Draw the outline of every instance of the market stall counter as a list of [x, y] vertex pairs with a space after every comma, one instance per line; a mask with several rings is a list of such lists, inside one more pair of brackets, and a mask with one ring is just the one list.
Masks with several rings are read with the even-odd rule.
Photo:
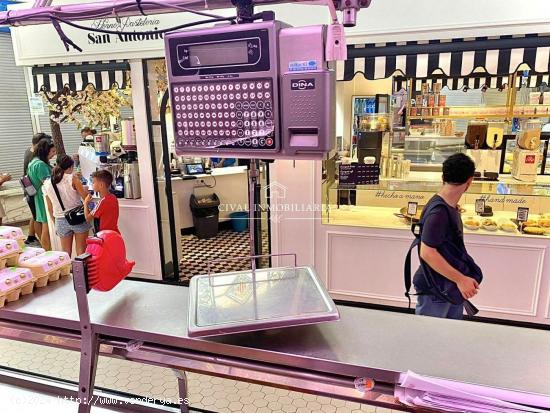
[[[550, 343], [550, 331], [431, 318], [339, 305], [340, 321], [313, 325], [221, 336], [205, 339], [189, 338], [187, 328], [188, 288], [126, 280], [110, 292], [88, 294], [92, 328], [100, 335], [102, 355], [118, 357], [239, 380], [250, 381], [370, 404], [406, 410], [395, 402], [393, 392], [401, 374], [411, 370], [423, 375], [478, 385], [510, 390], [516, 394], [533, 393], [544, 399], [550, 387], [550, 359], [546, 356]], [[72, 349], [80, 352], [80, 321], [73, 284], [70, 279], [66, 279], [35, 293], [31, 299], [25, 298], [0, 310], [0, 337]], [[372, 391], [362, 392], [353, 387], [355, 378], [372, 378], [376, 384]], [[140, 344], [128, 347], [129, 340], [135, 340]]]

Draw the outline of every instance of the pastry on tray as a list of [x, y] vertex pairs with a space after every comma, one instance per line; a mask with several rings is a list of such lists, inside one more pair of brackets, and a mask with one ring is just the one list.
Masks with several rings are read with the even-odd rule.
[[523, 232], [526, 234], [535, 235], [545, 235], [546, 232], [545, 229], [537, 226], [536, 227], [530, 226], [526, 226], [523, 228]]
[[517, 226], [513, 221], [509, 220], [504, 220], [500, 222], [499, 227], [502, 231], [514, 233], [517, 232]]
[[539, 227], [539, 220], [529, 219], [523, 223], [523, 226], [526, 227]]
[[478, 230], [480, 227], [480, 221], [476, 219], [473, 217], [467, 217], [464, 221], [463, 223], [464, 227], [465, 227], [470, 230]]
[[483, 219], [481, 222], [481, 224], [482, 228], [488, 231], [496, 231], [498, 228], [498, 226], [496, 222], [492, 219]]
[[541, 227], [546, 228], [550, 228], [550, 217], [544, 217], [544, 216], [539, 219], [538, 224]]

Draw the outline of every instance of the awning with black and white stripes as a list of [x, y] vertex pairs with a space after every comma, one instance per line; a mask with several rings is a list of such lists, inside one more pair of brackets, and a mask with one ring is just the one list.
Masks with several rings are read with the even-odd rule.
[[[409, 79], [403, 76], [394, 76], [393, 79], [394, 86], [393, 90], [397, 91], [403, 89], [408, 89], [410, 86], [413, 91], [421, 91], [422, 85], [426, 83], [430, 85], [430, 91], [435, 83], [439, 83], [442, 87], [446, 87], [451, 90], [461, 90], [489, 88], [502, 90], [509, 86], [510, 79], [509, 75], [503, 76], [491, 76], [487, 74], [482, 75], [473, 75], [466, 77], [449, 77], [440, 75], [422, 79], [415, 78]], [[543, 83], [544, 77], [542, 77], [539, 85]], [[548, 75], [545, 75], [546, 80], [548, 80]], [[518, 79], [518, 83], [521, 83], [521, 79]], [[528, 87], [537, 87], [528, 85]]]
[[358, 73], [362, 73], [368, 80], [383, 79], [398, 74], [407, 78], [424, 79], [435, 73], [441, 73], [451, 78], [468, 78], [473, 74], [484, 73], [492, 77], [504, 76], [515, 73], [523, 63], [529, 66], [531, 76], [544, 75], [550, 72], [550, 35], [531, 34], [510, 36], [469, 38], [393, 43], [352, 45], [348, 46], [348, 60], [337, 63], [337, 80], [351, 80]]
[[108, 61], [104, 62], [89, 62], [65, 64], [33, 66], [32, 71], [34, 94], [41, 91], [56, 92], [67, 86], [73, 91], [80, 91], [85, 89], [88, 85], [92, 85], [96, 90], [110, 90], [115, 84], [120, 88], [126, 88], [126, 74], [130, 69], [128, 61]]

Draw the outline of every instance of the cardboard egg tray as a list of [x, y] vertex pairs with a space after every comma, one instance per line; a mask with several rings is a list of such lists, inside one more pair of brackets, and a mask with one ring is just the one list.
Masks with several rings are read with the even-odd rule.
[[0, 239], [9, 239], [17, 241], [21, 249], [25, 247], [25, 237], [21, 228], [17, 227], [7, 226], [0, 226]]
[[19, 255], [18, 260], [18, 266], [22, 263], [28, 260], [44, 253], [46, 251], [42, 248], [32, 247], [26, 246], [22, 249], [22, 253]]
[[20, 246], [17, 241], [18, 240], [0, 238], [0, 269], [3, 269], [7, 266], [13, 266], [17, 265], [20, 253], [22, 251]]
[[27, 295], [32, 293], [35, 285], [35, 279], [32, 273], [29, 269], [21, 268], [10, 267], [0, 270], [0, 308], [4, 306], [6, 302], [10, 302], [17, 301], [21, 295]]
[[50, 282], [55, 282], [62, 276], [66, 276], [70, 274], [72, 265], [69, 255], [64, 252], [52, 251], [48, 251], [28, 259], [24, 261], [20, 261], [18, 265], [23, 268], [29, 269], [32, 273], [36, 282], [35, 284], [37, 288], [45, 287]]

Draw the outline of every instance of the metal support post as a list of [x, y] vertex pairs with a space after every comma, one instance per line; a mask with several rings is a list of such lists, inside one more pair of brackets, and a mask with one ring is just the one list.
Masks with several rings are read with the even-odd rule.
[[95, 382], [95, 378], [99, 353], [99, 336], [94, 330], [91, 321], [87, 297], [89, 290], [89, 286], [87, 280], [87, 260], [92, 256], [89, 254], [84, 254], [73, 260], [73, 281], [76, 294], [81, 330], [81, 343], [80, 366], [78, 396], [78, 400], [79, 406], [78, 413], [90, 413], [92, 404], [91, 404]]
[[177, 378], [178, 382], [179, 397], [180, 411], [182, 413], [189, 413], [188, 385], [187, 376], [185, 370], [173, 369], [173, 371]]

